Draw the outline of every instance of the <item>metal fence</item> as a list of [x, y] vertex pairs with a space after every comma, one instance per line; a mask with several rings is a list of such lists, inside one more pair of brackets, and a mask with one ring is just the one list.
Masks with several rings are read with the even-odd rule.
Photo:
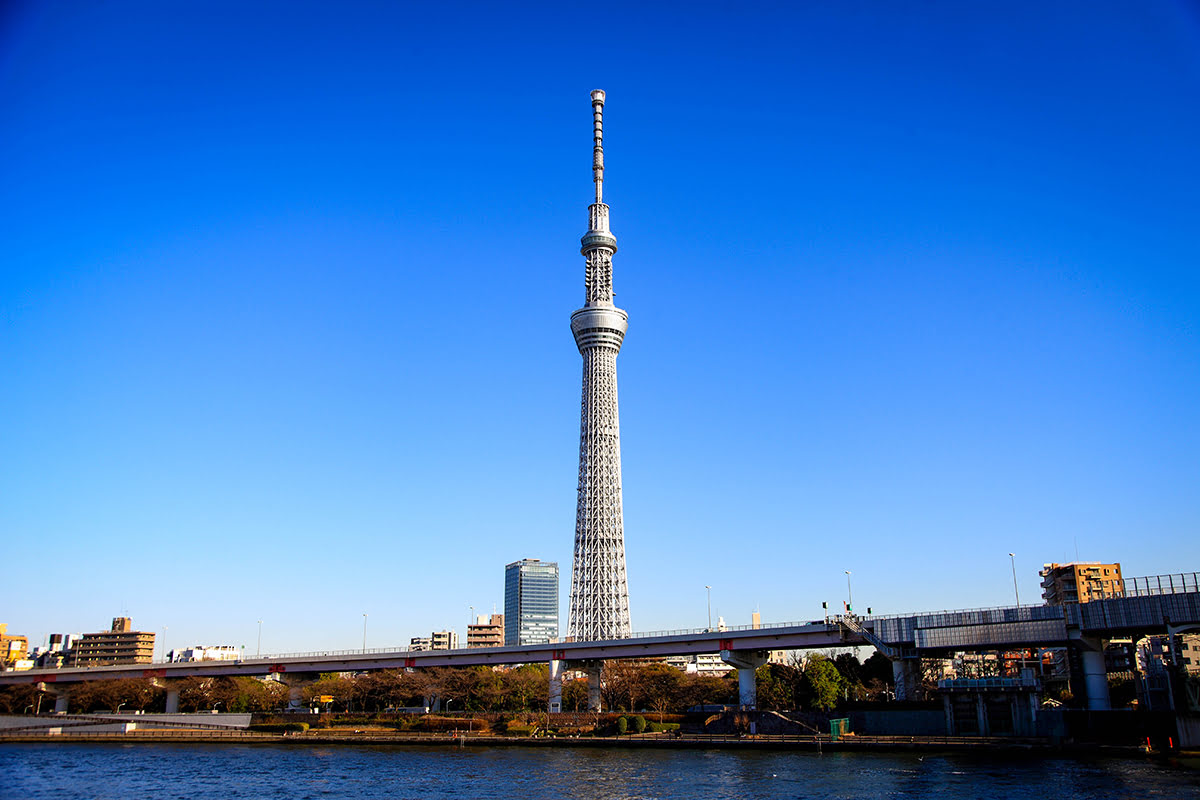
[[1176, 573], [1163, 575], [1131, 578], [1125, 578], [1119, 581], [1118, 596], [1131, 597], [1200, 592], [1200, 573]]

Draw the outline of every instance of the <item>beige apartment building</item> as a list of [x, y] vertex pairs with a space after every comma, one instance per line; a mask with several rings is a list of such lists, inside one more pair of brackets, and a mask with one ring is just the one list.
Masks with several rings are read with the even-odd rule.
[[151, 632], [133, 631], [129, 617], [114, 618], [110, 631], [83, 634], [74, 645], [70, 662], [72, 666], [95, 666], [136, 663], [152, 663], [155, 645], [155, 634]]
[[504, 645], [504, 614], [492, 614], [489, 616], [478, 616], [475, 624], [467, 625], [467, 648], [490, 647], [499, 647]]
[[1058, 606], [1074, 603], [1084, 603], [1108, 597], [1116, 597], [1124, 594], [1120, 563], [1083, 562], [1072, 562], [1065, 564], [1045, 564], [1039, 574], [1042, 578], [1043, 599], [1047, 605]]

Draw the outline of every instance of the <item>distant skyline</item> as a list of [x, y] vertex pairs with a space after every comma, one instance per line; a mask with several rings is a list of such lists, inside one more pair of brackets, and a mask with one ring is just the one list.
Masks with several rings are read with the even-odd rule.
[[[707, 603], [730, 624], [817, 619], [845, 601], [849, 569], [856, 608], [884, 613], [1012, 604], [1014, 556], [1021, 601], [1040, 602], [1037, 570], [1048, 561], [1120, 561], [1126, 577], [1200, 570], [1200, 149], [1200, 9], [1191, 2], [924, 4], [917, 10], [860, 2], [764, 6], [607, 4], [603, 9], [469, 4], [6, 3], [0, 14], [0, 528], [8, 582], [0, 622], [39, 645], [49, 633], [102, 631], [123, 614], [175, 647], [230, 644], [270, 652], [361, 648], [366, 613], [368, 647], [399, 646], [504, 603], [504, 565], [525, 558], [571, 564], [578, 455], [580, 365], [568, 318], [583, 302], [582, 236], [592, 195], [590, 90], [605, 89], [605, 199], [612, 208], [616, 302], [631, 318], [620, 358], [621, 447], [630, 607], [634, 631], [704, 627]], [[570, 575], [563, 566], [559, 617], [566, 620]]]

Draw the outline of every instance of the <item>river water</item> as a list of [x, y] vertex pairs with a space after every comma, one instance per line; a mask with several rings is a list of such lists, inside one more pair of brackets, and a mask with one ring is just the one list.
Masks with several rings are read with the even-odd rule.
[[39, 800], [46, 798], [224, 800], [286, 798], [300, 800], [411, 798], [557, 798], [587, 800], [806, 798], [825, 800], [880, 798], [1040, 800], [1131, 798], [1200, 798], [1200, 773], [1146, 761], [974, 755], [771, 752], [521, 748], [466, 749], [371, 746], [111, 744], [0, 744], [0, 798]]

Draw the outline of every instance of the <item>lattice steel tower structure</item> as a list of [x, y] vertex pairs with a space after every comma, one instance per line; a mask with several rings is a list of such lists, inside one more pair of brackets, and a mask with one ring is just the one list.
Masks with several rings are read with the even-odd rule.
[[577, 512], [570, 607], [567, 635], [578, 642], [630, 637], [631, 633], [624, 544], [616, 361], [627, 327], [627, 313], [613, 305], [612, 258], [618, 247], [609, 227], [609, 208], [603, 201], [603, 111], [605, 92], [598, 90], [591, 92], [594, 120], [593, 169], [596, 201], [589, 206], [589, 229], [581, 240], [581, 252], [585, 258], [585, 305], [571, 315], [571, 327], [583, 364]]

